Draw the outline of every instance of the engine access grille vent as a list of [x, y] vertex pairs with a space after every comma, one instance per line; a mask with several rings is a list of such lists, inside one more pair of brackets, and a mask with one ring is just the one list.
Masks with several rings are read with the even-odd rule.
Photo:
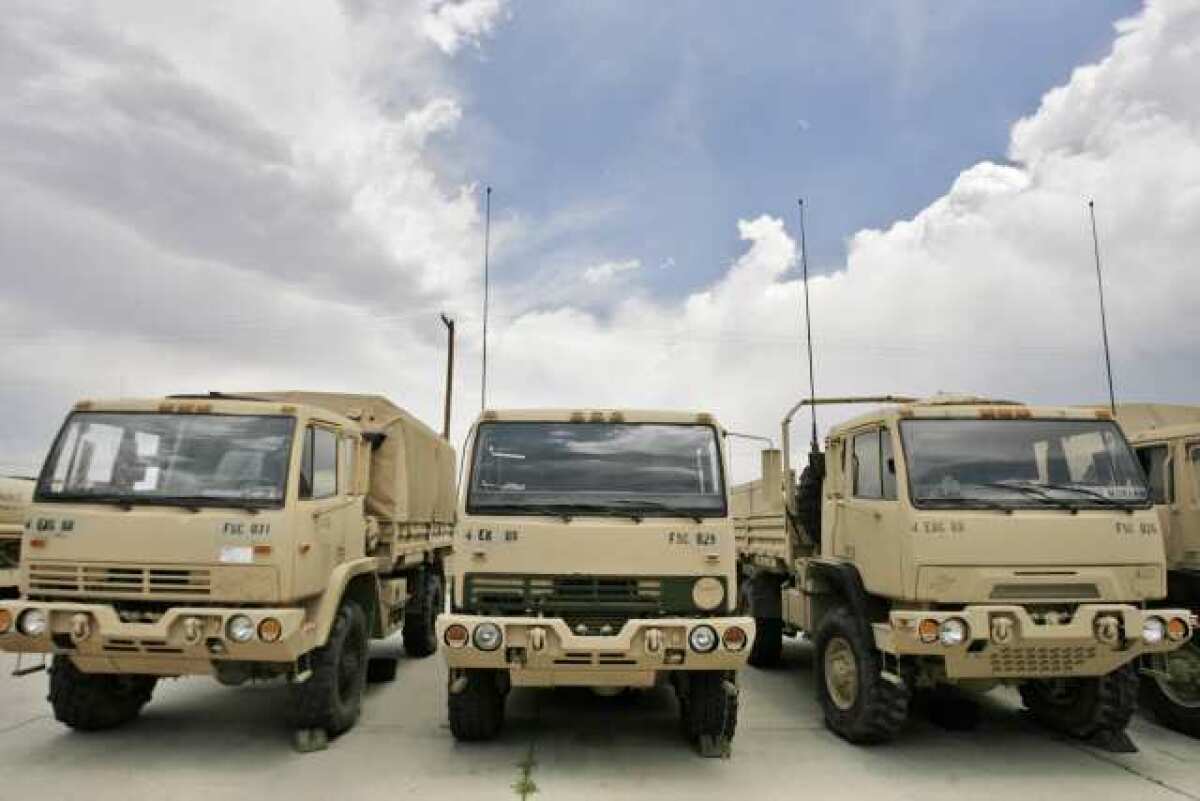
[[465, 579], [465, 601], [469, 609], [509, 614], [540, 613], [560, 615], [570, 620], [602, 624], [606, 622], [618, 628], [624, 618], [637, 615], [657, 615], [690, 613], [695, 611], [692, 595], [693, 577], [531, 576], [468, 574]]
[[988, 597], [993, 600], [1080, 600], [1099, 599], [1101, 595], [1099, 589], [1094, 583], [1018, 583], [996, 584]]
[[207, 598], [211, 592], [211, 570], [202, 568], [96, 563], [59, 563], [37, 562], [29, 565], [29, 594], [37, 596], [143, 598], [147, 597], [194, 598]]

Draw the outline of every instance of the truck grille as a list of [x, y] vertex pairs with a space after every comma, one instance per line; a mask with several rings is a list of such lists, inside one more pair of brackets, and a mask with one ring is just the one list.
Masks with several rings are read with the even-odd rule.
[[158, 597], [206, 598], [211, 592], [211, 570], [203, 568], [84, 563], [50, 563], [41, 562], [29, 564], [29, 595], [77, 597], [76, 596], [129, 598]]
[[1078, 600], [1099, 599], [1101, 595], [1098, 586], [1092, 583], [1010, 583], [1008, 584], [996, 584], [989, 595], [991, 600]]
[[655, 616], [693, 613], [695, 609], [690, 595], [696, 577], [525, 576], [468, 574], [465, 578], [464, 592], [466, 605], [471, 610], [507, 614], [554, 614], [578, 622], [600, 625], [607, 624], [618, 630], [624, 619], [639, 615]]
[[0, 569], [12, 569], [19, 566], [21, 543], [20, 539], [10, 540], [0, 539]]

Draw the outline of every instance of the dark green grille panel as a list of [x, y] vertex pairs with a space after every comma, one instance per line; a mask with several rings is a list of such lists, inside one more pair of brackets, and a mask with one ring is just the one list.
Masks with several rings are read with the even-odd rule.
[[18, 567], [20, 555], [21, 540], [18, 538], [9, 540], [0, 540], [0, 569], [12, 569]]
[[[497, 614], [543, 614], [574, 619], [605, 619], [614, 621], [635, 616], [667, 616], [677, 614], [693, 614], [697, 612], [692, 599], [692, 587], [698, 577], [552, 576], [543, 575], [467, 574], [464, 585], [466, 607], [472, 611]], [[724, 578], [715, 577], [724, 585]]]

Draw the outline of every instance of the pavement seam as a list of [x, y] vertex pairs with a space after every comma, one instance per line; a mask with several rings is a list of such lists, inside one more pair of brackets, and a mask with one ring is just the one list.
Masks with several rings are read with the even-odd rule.
[[1147, 775], [1135, 768], [1103, 754], [1083, 745], [1066, 740], [1066, 744], [1085, 754], [1097, 760], [1116, 767], [1130, 774], [1178, 795], [1191, 801], [1200, 801], [1200, 796], [1156, 778]]
[[48, 715], [38, 715], [33, 717], [12, 725], [0, 729], [0, 734], [5, 734], [14, 731], [38, 720], [48, 719]]

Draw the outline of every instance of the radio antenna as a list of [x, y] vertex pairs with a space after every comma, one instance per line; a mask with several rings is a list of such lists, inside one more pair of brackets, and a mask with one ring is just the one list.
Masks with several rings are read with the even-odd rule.
[[1094, 206], [1094, 200], [1089, 199], [1088, 204], [1094, 249], [1094, 256], [1098, 286], [1101, 323], [1108, 386], [1110, 401], [1110, 408], [1114, 416], [1116, 415], [1116, 408], [1106, 314], [1100, 255]]
[[489, 262], [490, 240], [490, 200], [492, 192], [492, 187], [488, 185], [485, 192], [485, 230], [484, 253], [484, 285], [482, 355], [481, 402], [481, 411], [486, 409], [487, 373], [488, 320], [489, 304]]
[[808, 272], [805, 221], [805, 213], [804, 198], [798, 198], [801, 243], [801, 257], [804, 297], [805, 322], [806, 326], [806, 340], [810, 389], [811, 429], [811, 452], [818, 452], [819, 448], [816, 413], [814, 368]]

